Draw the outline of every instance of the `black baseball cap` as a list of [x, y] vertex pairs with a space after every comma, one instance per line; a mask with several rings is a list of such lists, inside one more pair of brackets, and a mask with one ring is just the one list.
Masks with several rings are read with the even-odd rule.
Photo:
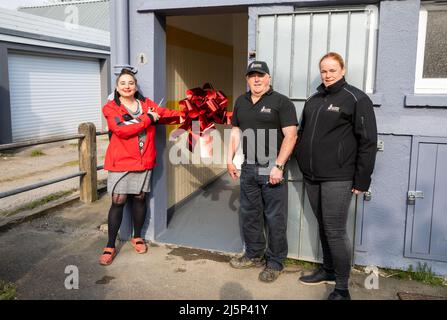
[[255, 72], [263, 74], [270, 74], [269, 69], [266, 62], [262, 61], [254, 61], [249, 64], [247, 69], [246, 76], [250, 74]]

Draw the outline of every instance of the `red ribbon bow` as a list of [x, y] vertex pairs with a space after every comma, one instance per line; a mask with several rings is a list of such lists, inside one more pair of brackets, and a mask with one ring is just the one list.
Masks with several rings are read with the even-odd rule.
[[[207, 130], [215, 128], [215, 123], [220, 124], [230, 124], [231, 120], [232, 112], [226, 111], [228, 99], [223, 92], [214, 89], [212, 85], [206, 82], [202, 88], [199, 87], [186, 90], [186, 99], [181, 100], [179, 103], [185, 115], [185, 122], [171, 134], [177, 136], [185, 131], [189, 131], [188, 142], [189, 151], [192, 151], [199, 137]], [[192, 128], [193, 121], [198, 121], [199, 125], [199, 132], [194, 132]]]

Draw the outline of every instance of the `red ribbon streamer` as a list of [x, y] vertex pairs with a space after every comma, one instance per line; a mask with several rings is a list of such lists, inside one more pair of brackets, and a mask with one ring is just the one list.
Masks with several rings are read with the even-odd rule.
[[[206, 82], [201, 89], [200, 87], [186, 90], [186, 99], [181, 100], [179, 103], [185, 115], [185, 122], [171, 134], [174, 136], [178, 136], [180, 132], [189, 131], [188, 142], [188, 149], [192, 152], [199, 138], [203, 133], [204, 131], [215, 128], [215, 124], [231, 124], [231, 120], [232, 112], [226, 111], [228, 99], [223, 92], [214, 89], [212, 85]], [[193, 130], [192, 126], [194, 120], [199, 122], [199, 132]]]

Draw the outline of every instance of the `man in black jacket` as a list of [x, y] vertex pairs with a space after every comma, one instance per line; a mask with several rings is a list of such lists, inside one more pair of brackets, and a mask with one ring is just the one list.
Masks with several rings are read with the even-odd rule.
[[321, 244], [323, 249], [323, 266], [311, 275], [299, 278], [301, 283], [311, 285], [336, 281], [335, 289], [328, 299], [350, 299], [348, 284], [351, 262], [351, 250], [346, 230], [347, 215], [353, 192], [357, 195], [368, 190], [374, 166], [377, 146], [377, 135], [376, 122], [372, 102], [364, 92], [346, 83], [344, 76], [345, 72], [343, 58], [338, 53], [327, 53], [320, 61], [320, 71], [323, 84], [318, 87], [317, 92], [308, 99], [304, 107], [298, 135], [299, 140], [296, 151], [297, 160], [304, 177], [306, 189], [312, 209], [318, 220]]

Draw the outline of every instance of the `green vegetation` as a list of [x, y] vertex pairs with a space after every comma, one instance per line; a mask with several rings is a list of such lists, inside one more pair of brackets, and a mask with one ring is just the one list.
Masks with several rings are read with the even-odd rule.
[[15, 155], [18, 151], [18, 149], [9, 149], [7, 150], [2, 150], [1, 154], [0, 152], [0, 157], [14, 157]]
[[8, 212], [6, 212], [6, 216], [11, 216], [25, 210], [31, 210], [50, 202], [53, 201], [57, 200], [63, 197], [71, 194], [76, 191], [76, 189], [72, 189], [70, 190], [62, 191], [54, 193], [33, 201], [12, 211]]
[[315, 269], [317, 266], [317, 264], [315, 263], [299, 260], [288, 258], [285, 259], [284, 264], [285, 267], [294, 266], [298, 266], [304, 269], [308, 270]]
[[5, 282], [6, 281], [0, 280], [0, 300], [15, 300], [16, 298], [16, 288], [14, 284]]
[[[384, 276], [388, 278], [394, 278], [402, 280], [411, 280], [421, 282], [430, 285], [434, 286], [438, 286], [447, 285], [446, 279], [436, 275], [429, 266], [425, 263], [421, 264], [420, 261], [415, 269], [411, 264], [407, 270], [402, 270], [382, 268], [379, 269], [379, 273]], [[305, 261], [287, 258], [284, 262], [284, 266], [288, 267], [293, 266], [297, 266], [303, 268], [301, 269], [309, 270], [317, 268], [318, 263], [307, 262]], [[364, 273], [365, 267], [356, 265], [352, 268]]]
[[436, 286], [440, 286], [445, 284], [445, 280], [441, 277], [437, 276], [427, 264], [427, 263], [422, 264], [419, 262], [415, 270], [411, 264], [406, 271], [404, 270], [380, 269], [391, 277], [403, 280], [412, 280], [422, 282], [427, 284]]
[[37, 157], [45, 155], [45, 153], [40, 149], [34, 149], [36, 150], [32, 150], [31, 155], [31, 157]]

